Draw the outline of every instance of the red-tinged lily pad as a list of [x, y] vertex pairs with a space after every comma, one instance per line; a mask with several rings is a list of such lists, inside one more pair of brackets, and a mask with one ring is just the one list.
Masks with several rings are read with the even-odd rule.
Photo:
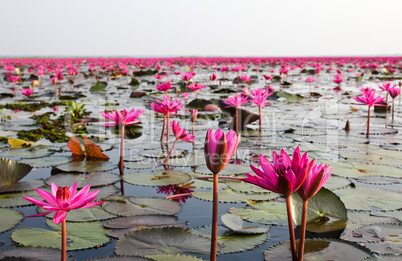
[[53, 175], [45, 180], [45, 183], [50, 186], [52, 182], [60, 186], [66, 186], [70, 187], [75, 183], [77, 183], [77, 188], [82, 188], [87, 185], [91, 185], [91, 187], [95, 187], [99, 186], [110, 185], [120, 181], [120, 176], [111, 173], [103, 172], [95, 172], [88, 174], [71, 174], [67, 173], [63, 174]]
[[[340, 260], [359, 260], [366, 257], [370, 255], [370, 252], [366, 249], [362, 247], [355, 244], [350, 243], [332, 239], [306, 239], [305, 243], [304, 254], [304, 261], [317, 261]], [[282, 242], [271, 247], [264, 251], [264, 256], [266, 261], [277, 261], [290, 260], [292, 259], [290, 250], [290, 246], [289, 242]]]
[[174, 216], [149, 215], [148, 215], [144, 215], [146, 216], [141, 216], [125, 217], [114, 219], [104, 224], [105, 228], [109, 228], [114, 230], [107, 232], [108, 235], [112, 237], [119, 238], [125, 234], [129, 232], [144, 229], [154, 228], [169, 227], [179, 227], [185, 229], [188, 227], [187, 223], [178, 223], [177, 220], [178, 218]]
[[221, 219], [224, 225], [232, 231], [236, 233], [243, 234], [258, 234], [267, 233], [270, 229], [270, 227], [265, 227], [259, 226], [261, 227], [253, 226], [244, 226], [244, 221], [239, 216], [227, 213], [223, 215], [222, 214]]
[[[108, 243], [110, 239], [106, 234], [107, 230], [104, 229], [101, 222], [68, 222], [66, 226], [67, 234], [67, 250], [75, 250], [91, 248]], [[41, 229], [39, 228], [24, 227], [14, 231], [11, 235], [12, 240], [25, 246], [60, 248], [61, 234], [61, 224], [58, 225], [54, 224], [52, 220], [47, 220], [46, 224], [54, 230]]]
[[[244, 234], [233, 231], [222, 226], [218, 226], [218, 243], [222, 248], [221, 253], [233, 253], [240, 252], [256, 248], [264, 243], [269, 239], [269, 233], [248, 234]], [[190, 229], [191, 233], [210, 239], [211, 235], [212, 225], [197, 227]]]
[[366, 243], [381, 242], [385, 242], [402, 243], [402, 224], [374, 224], [372, 225], [367, 225], [354, 230], [353, 229], [352, 235], [353, 233], [353, 238], [348, 238], [348, 240], [356, 242]]
[[19, 211], [12, 209], [8, 209], [0, 208], [0, 233], [1, 233], [10, 229], [11, 229], [17, 225], [24, 219], [24, 215]]
[[[18, 248], [13, 248], [1, 251], [0, 252], [0, 260], [21, 261], [52, 261], [60, 259], [60, 250], [52, 248], [38, 247], [16, 247]], [[74, 260], [71, 258], [71, 254], [67, 253], [66, 260]]]
[[151, 215], [172, 215], [176, 214], [182, 210], [182, 207], [180, 203], [170, 200], [162, 198], [140, 197], [128, 197], [118, 196], [111, 199], [111, 201], [107, 202], [104, 207], [106, 211], [116, 215], [123, 216], [128, 216]]
[[190, 231], [179, 228], [159, 228], [140, 230], [127, 233], [116, 242], [115, 251], [117, 255], [133, 255], [138, 256], [162, 254], [174, 254], [182, 252], [200, 254], [206, 255], [209, 254], [210, 246], [210, 240], [206, 238], [192, 234]]

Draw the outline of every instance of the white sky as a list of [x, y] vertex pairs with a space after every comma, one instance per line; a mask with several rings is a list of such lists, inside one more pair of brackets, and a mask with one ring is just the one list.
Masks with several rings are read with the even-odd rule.
[[34, 1], [30, 0], [0, 0], [0, 56], [192, 56], [283, 56], [402, 55], [402, 0], [338, 0], [334, 1], [322, 0], [243, 0], [117, 0], [113, 1], [99, 0], [71, 0], [67, 1], [49, 0]]

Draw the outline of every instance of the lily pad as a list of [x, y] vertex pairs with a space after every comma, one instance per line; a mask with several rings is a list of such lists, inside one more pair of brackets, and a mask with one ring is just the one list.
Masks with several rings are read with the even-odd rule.
[[[388, 177], [376, 176], [365, 176], [363, 177], [357, 178], [358, 181], [364, 183], [369, 184], [384, 185], [397, 184], [401, 184], [402, 182], [402, 180], [399, 178]], [[401, 170], [402, 172], [402, 169]]]
[[76, 162], [70, 162], [65, 164], [59, 165], [56, 168], [62, 171], [67, 172], [81, 172], [79, 173], [88, 172], [109, 171], [113, 169], [117, 168], [117, 164], [115, 163], [104, 161], [80, 161]]
[[20, 192], [8, 193], [0, 194], [0, 207], [8, 207], [27, 206], [32, 204], [32, 203], [22, 198], [23, 196], [26, 197], [37, 198], [35, 199], [43, 200], [35, 190], [30, 190], [32, 191]]
[[108, 212], [121, 216], [127, 216], [150, 215], [172, 215], [176, 214], [182, 210], [181, 204], [177, 202], [162, 198], [140, 197], [121, 197], [109, 202], [103, 208]]
[[0, 187], [9, 186], [15, 185], [18, 181], [25, 177], [32, 169], [32, 166], [31, 166], [27, 164], [17, 162], [10, 159], [2, 158], [0, 160]]
[[91, 185], [91, 187], [103, 186], [113, 184], [120, 181], [120, 176], [111, 173], [103, 172], [95, 172], [88, 174], [63, 174], [53, 175], [45, 180], [45, 183], [50, 186], [52, 182], [53, 182], [59, 186], [66, 186], [70, 187], [75, 183], [77, 183], [77, 188], [82, 188], [87, 185]]
[[234, 181], [227, 181], [226, 184], [229, 188], [236, 192], [249, 193], [271, 193], [266, 189], [262, 188], [256, 185], [242, 181], [238, 182]]
[[149, 161], [151, 162], [137, 162], [123, 165], [126, 167], [124, 168], [133, 169], [147, 169], [156, 168], [162, 165], [158, 162]]
[[233, 207], [228, 210], [231, 213], [239, 216], [243, 219], [248, 221], [253, 222], [271, 225], [287, 225], [288, 223], [287, 219], [286, 204], [283, 202], [257, 202], [249, 201], [247, 202], [250, 206], [242, 208]]
[[393, 210], [398, 209], [401, 207], [399, 203], [402, 202], [402, 194], [386, 190], [373, 188], [361, 187], [357, 187], [353, 189], [348, 188], [341, 189], [334, 191], [341, 199], [344, 203], [347, 209], [364, 210]]
[[152, 186], [158, 186], [175, 185], [185, 183], [191, 180], [191, 176], [186, 173], [181, 171], [169, 170], [156, 170], [155, 174], [151, 174], [143, 172], [128, 173], [123, 175], [123, 180], [128, 183], [137, 185]]
[[88, 90], [91, 91], [100, 91], [104, 90], [107, 86], [107, 82], [97, 82]]
[[[253, 194], [249, 193], [250, 194], [235, 192], [230, 189], [226, 189], [218, 192], [218, 196], [219, 202], [232, 203], [240, 203], [245, 202], [248, 200], [270, 200], [274, 199], [278, 197], [278, 195], [273, 193], [265, 194], [258, 193]], [[212, 191], [208, 192], [196, 192], [192, 193], [193, 197], [204, 200], [211, 201], [213, 200], [213, 196]]]
[[[251, 171], [251, 169], [249, 165], [248, 165], [229, 164], [218, 174], [221, 176], [229, 176], [243, 174], [252, 172]], [[205, 166], [200, 166], [196, 171], [197, 173], [208, 174], [212, 174], [210, 170]]]
[[399, 261], [401, 260], [401, 256], [399, 255], [390, 254], [386, 254], [384, 255], [374, 255], [363, 259], [360, 261]]
[[402, 224], [374, 224], [372, 225], [367, 225], [354, 230], [352, 235], [354, 236], [353, 241], [366, 243], [367, 242], [387, 242], [402, 243]]
[[129, 232], [144, 229], [166, 227], [180, 227], [186, 229], [188, 224], [184, 223], [177, 223], [177, 217], [173, 216], [149, 215], [144, 216], [124, 217], [115, 219], [108, 222], [103, 225], [107, 228], [115, 229], [106, 233], [112, 237], [119, 238], [125, 234]]
[[[105, 244], [111, 240], [106, 234], [107, 229], [104, 229], [101, 222], [92, 222], [72, 223], [68, 222], [66, 226], [67, 234], [67, 250], [74, 250], [85, 249]], [[11, 235], [12, 240], [26, 246], [60, 248], [61, 236], [61, 224], [57, 225], [50, 220], [47, 220], [46, 224], [54, 230], [49, 230], [37, 228], [24, 227], [14, 231]]]
[[0, 233], [1, 233], [10, 229], [11, 229], [20, 223], [24, 218], [23, 214], [19, 211], [12, 209], [8, 209], [0, 208]]
[[343, 188], [352, 184], [352, 182], [348, 179], [343, 177], [339, 177], [334, 175], [331, 175], [331, 176], [327, 181], [324, 186], [326, 188], [332, 190], [336, 189]]
[[[95, 207], [87, 208], [76, 209], [70, 210], [67, 214], [66, 221], [79, 222], [98, 221], [117, 217], [118, 216], [107, 212], [103, 210], [101, 206], [93, 206]], [[40, 207], [37, 208], [38, 212], [39, 213], [43, 213], [48, 211], [46, 210], [45, 210]], [[55, 213], [51, 213], [47, 215], [45, 216], [52, 219]]]
[[162, 254], [158, 254], [156, 255], [147, 255], [145, 256], [153, 259], [151, 260], [160, 261], [207, 261], [204, 259], [188, 255], [176, 254], [177, 255]]
[[101, 257], [88, 259], [85, 261], [151, 261], [155, 259], [152, 259], [144, 257], [137, 257], [131, 256], [133, 257], [125, 256], [104, 256], [106, 257]]
[[205, 165], [205, 158], [203, 154], [199, 153], [197, 154], [191, 154], [188, 156], [179, 158], [179, 157], [174, 158], [170, 158], [166, 165], [173, 166], [196, 166]]
[[[386, 254], [399, 255], [398, 260], [402, 259], [401, 258], [402, 249], [401, 244], [400, 242], [392, 242], [388, 241], [384, 242], [364, 243], [359, 243], [373, 252], [381, 254]], [[394, 260], [392, 259], [383, 259], [386, 260]]]
[[[343, 203], [338, 196], [329, 190], [322, 187], [319, 192], [315, 196], [308, 200], [307, 211], [307, 224], [313, 223], [317, 221], [323, 220], [327, 217], [336, 218], [336, 219], [345, 220], [347, 219], [347, 211]], [[297, 192], [291, 195], [291, 200], [293, 221], [298, 225], [301, 225], [301, 222], [303, 201]]]
[[22, 159], [41, 158], [39, 157], [49, 156], [54, 153], [54, 152], [46, 147], [41, 146], [37, 146], [29, 148], [14, 149], [0, 152], [3, 157], [21, 157]]
[[[309, 261], [345, 260], [359, 260], [368, 256], [370, 252], [366, 249], [353, 244], [332, 239], [306, 239], [305, 243], [304, 260]], [[264, 256], [266, 261], [277, 261], [290, 260], [292, 259], [290, 250], [290, 246], [289, 242], [282, 242], [271, 247], [264, 251]]]
[[[257, 247], [261, 245], [267, 241], [269, 237], [269, 233], [255, 234], [240, 234], [230, 230], [222, 226], [218, 226], [218, 243], [223, 249], [219, 252], [223, 254], [226, 253], [231, 253], [240, 252], [252, 249]], [[205, 226], [193, 228], [190, 230], [193, 234], [205, 237], [209, 239], [211, 238], [211, 233], [212, 227], [211, 225]]]
[[[34, 247], [16, 247], [18, 248], [13, 248], [1, 251], [0, 252], [0, 260], [29, 261], [52, 261], [60, 259], [60, 250], [52, 248]], [[71, 258], [71, 254], [67, 253], [66, 260], [74, 260]]]
[[42, 168], [46, 167], [55, 166], [67, 163], [73, 160], [73, 158], [69, 156], [60, 156], [56, 157], [48, 157], [29, 159], [23, 159], [18, 162], [28, 164], [36, 168]]
[[175, 254], [181, 252], [209, 255], [210, 240], [200, 236], [197, 236], [186, 230], [179, 228], [155, 228], [153, 229], [139, 230], [127, 233], [116, 242], [115, 251], [117, 255], [134, 255], [138, 256], [162, 254]]
[[221, 216], [221, 219], [224, 225], [231, 230], [236, 233], [245, 234], [257, 234], [266, 233], [271, 229], [268, 227], [251, 227], [249, 226], [245, 227], [243, 221], [239, 216], [227, 213]]

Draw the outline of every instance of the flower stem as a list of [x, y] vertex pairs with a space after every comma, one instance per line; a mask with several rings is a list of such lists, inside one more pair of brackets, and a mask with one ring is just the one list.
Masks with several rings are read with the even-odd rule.
[[124, 141], [125, 129], [125, 125], [122, 125], [121, 130], [121, 141], [120, 160], [123, 162], [124, 145]]
[[178, 140], [177, 138], [173, 144], [172, 148], [169, 153], [163, 164], [166, 164], [167, 163], [169, 158], [171, 155]]
[[294, 229], [292, 214], [291, 209], [290, 195], [286, 195], [288, 196], [285, 196], [286, 200], [287, 213], [288, 221], [289, 233], [291, 249], [292, 256], [292, 260], [295, 261], [297, 260], [296, 247], [296, 243]]
[[236, 123], [235, 121], [236, 128], [235, 126], [236, 130], [236, 134], [238, 134], [238, 109], [236, 106]]
[[308, 204], [308, 200], [303, 200], [302, 216], [299, 243], [298, 256], [298, 260], [301, 261], [303, 260], [304, 248], [305, 242], [306, 226], [307, 208]]
[[166, 121], [167, 125], [166, 127], [167, 131], [167, 135], [166, 139], [167, 143], [167, 147], [169, 144], [169, 109], [167, 112], [167, 123]]
[[161, 137], [160, 141], [162, 142], [163, 140], [165, 125], [166, 119], [166, 115], [165, 113], [164, 117], [162, 130]]
[[392, 104], [392, 123], [394, 120], [394, 99], [393, 97]]
[[259, 132], [262, 133], [262, 121], [261, 110], [261, 106], [259, 106]]
[[371, 133], [369, 133], [370, 121], [370, 113], [371, 107], [368, 107], [368, 116], [367, 127], [367, 131], [366, 138], [369, 138], [369, 134]]
[[62, 222], [62, 235], [61, 252], [61, 261], [65, 261], [66, 259], [66, 220], [65, 218]]
[[213, 206], [212, 221], [211, 244], [210, 257], [210, 261], [216, 261], [217, 249], [217, 238], [218, 218], [218, 175], [219, 173], [213, 175]]

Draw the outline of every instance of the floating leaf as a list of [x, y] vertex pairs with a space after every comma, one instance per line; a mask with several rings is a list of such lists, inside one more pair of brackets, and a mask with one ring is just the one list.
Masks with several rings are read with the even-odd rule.
[[[219, 253], [231, 253], [240, 252], [248, 250], [255, 248], [259, 246], [267, 241], [269, 237], [269, 233], [255, 234], [240, 234], [236, 232], [230, 230], [222, 226], [218, 226], [218, 244], [221, 245], [222, 249]], [[205, 226], [193, 228], [190, 230], [193, 234], [205, 237], [209, 239], [211, 238], [211, 233], [212, 227], [211, 225]]]
[[401, 256], [399, 255], [389, 254], [385, 254], [387, 255], [376, 255], [365, 258], [360, 261], [399, 261], [401, 260]]
[[[345, 206], [338, 196], [329, 190], [322, 187], [319, 192], [315, 196], [308, 200], [307, 211], [307, 219], [306, 223], [308, 224], [325, 219], [325, 217], [329, 217], [338, 219], [343, 220], [347, 220], [347, 212]], [[301, 225], [301, 221], [303, 201], [297, 192], [291, 195], [291, 200], [293, 220], [297, 225]]]
[[143, 216], [139, 216], [118, 218], [108, 222], [104, 224], [105, 227], [110, 228], [114, 228], [114, 230], [108, 232], [107, 234], [112, 237], [119, 238], [125, 234], [129, 232], [144, 229], [166, 227], [178, 227], [186, 229], [188, 224], [184, 223], [177, 223], [177, 217], [173, 216], [148, 215], [147, 215]]
[[248, 204], [252, 207], [247, 207], [241, 208], [233, 207], [228, 210], [231, 213], [239, 216], [243, 219], [248, 221], [253, 222], [272, 225], [287, 225], [287, 219], [286, 204], [283, 202], [261, 202], [255, 203], [257, 202], [248, 201]]
[[0, 233], [1, 233], [10, 229], [11, 229], [20, 223], [24, 218], [23, 214], [19, 211], [12, 209], [8, 209], [0, 208]]
[[268, 227], [249, 227], [251, 226], [244, 227], [244, 223], [242, 219], [239, 216], [227, 213], [223, 215], [222, 214], [221, 219], [224, 225], [231, 230], [236, 233], [245, 234], [255, 234], [266, 233], [268, 232], [270, 228]]
[[29, 159], [23, 159], [18, 162], [28, 164], [36, 168], [42, 168], [46, 167], [55, 166], [67, 163], [72, 161], [73, 159], [72, 157], [68, 156], [59, 156], [55, 157], [48, 157]]
[[402, 243], [402, 224], [375, 224], [373, 225], [367, 225], [354, 230], [353, 231], [353, 239], [348, 237], [348, 240], [356, 242], [364, 242], [362, 243], [371, 242], [387, 242]]
[[341, 199], [344, 203], [347, 209], [364, 210], [394, 210], [402, 207], [397, 203], [402, 202], [402, 194], [386, 190], [378, 189], [374, 188], [360, 187], [353, 188], [355, 189], [347, 188], [341, 189], [334, 191]]
[[32, 203], [22, 198], [23, 196], [26, 197], [37, 198], [35, 199], [43, 200], [35, 190], [31, 190], [31, 191], [24, 192], [8, 193], [0, 194], [0, 207], [9, 207], [24, 206], [31, 205]]
[[156, 186], [175, 185], [185, 183], [191, 180], [191, 176], [186, 173], [181, 171], [169, 170], [156, 170], [155, 174], [151, 174], [143, 172], [128, 173], [123, 175], [123, 180], [128, 183], [138, 185], [152, 186]]
[[[401, 244], [400, 242], [392, 242], [388, 241], [384, 242], [366, 243], [359, 243], [373, 252], [383, 254], [391, 254], [395, 256], [395, 255], [399, 255], [398, 260], [399, 261], [401, 258], [402, 249]], [[387, 259], [383, 259], [386, 260], [395, 260], [391, 258]]]
[[326, 188], [332, 190], [342, 188], [348, 186], [352, 183], [349, 179], [332, 175], [327, 181], [324, 186]]
[[78, 162], [71, 162], [64, 164], [56, 166], [55, 168], [65, 172], [81, 172], [79, 173], [88, 172], [109, 171], [118, 167], [116, 163], [107, 162], [103, 161], [80, 161]]
[[[68, 222], [66, 226], [67, 233], [66, 237], [67, 241], [67, 250], [72, 250], [85, 249], [105, 244], [111, 240], [106, 234], [107, 229], [104, 229], [101, 222], [92, 222], [72, 223]], [[61, 236], [61, 224], [57, 225], [50, 220], [47, 220], [46, 224], [56, 231], [37, 228], [22, 227], [22, 228], [14, 231], [11, 235], [12, 240], [26, 246], [60, 248]]]
[[292, 101], [297, 102], [301, 101], [305, 98], [299, 94], [294, 94], [286, 92], [280, 91], [276, 93], [277, 96], [282, 98], [286, 98], [288, 101]]
[[[248, 165], [229, 164], [218, 174], [221, 176], [227, 176], [243, 174], [251, 172], [250, 166]], [[210, 170], [205, 166], [199, 166], [196, 171], [197, 173], [208, 174], [212, 174]]]
[[[60, 250], [52, 248], [34, 247], [16, 247], [18, 248], [13, 248], [1, 251], [0, 252], [0, 260], [21, 261], [52, 261], [60, 259]], [[66, 260], [74, 260], [71, 258], [71, 254], [67, 253]]]
[[32, 169], [30, 165], [22, 163], [17, 162], [10, 159], [2, 158], [0, 160], [0, 187], [4, 187], [11, 186], [17, 184], [17, 182], [26, 176]]
[[[307, 261], [347, 260], [359, 260], [368, 256], [369, 256], [369, 251], [362, 247], [349, 243], [331, 239], [306, 239], [305, 243], [304, 260]], [[290, 260], [292, 259], [290, 250], [290, 246], [289, 242], [282, 242], [271, 247], [264, 251], [264, 256], [266, 261], [277, 261]]]
[[372, 216], [383, 217], [389, 217], [398, 219], [401, 223], [402, 221], [402, 211], [384, 211], [382, 212], [378, 211], [374, 211], [370, 213]]
[[70, 139], [67, 144], [67, 146], [73, 154], [73, 155], [84, 156], [85, 156], [85, 153], [81, 146], [81, 145], [78, 139], [73, 135]]
[[37, 158], [47, 156], [53, 154], [53, 151], [49, 149], [45, 146], [34, 146], [36, 147], [18, 149], [14, 149], [6, 151], [1, 151], [1, 155], [5, 157], [20, 157], [24, 159], [35, 158]]
[[227, 181], [226, 184], [229, 187], [234, 191], [238, 192], [247, 193], [247, 192], [250, 193], [250, 192], [255, 193], [271, 193], [266, 189], [262, 188], [256, 185], [242, 181], [238, 182], [232, 181]]
[[199, 258], [193, 256], [187, 255], [178, 254], [174, 255], [164, 254], [159, 254], [155, 255], [147, 255], [145, 256], [153, 259], [151, 260], [160, 261], [206, 261], [205, 259]]
[[132, 169], [145, 169], [156, 168], [162, 165], [158, 162], [153, 162], [139, 163], [135, 162], [137, 163], [125, 164], [125, 168]]
[[111, 213], [122, 216], [152, 215], [172, 215], [176, 214], [182, 210], [182, 206], [177, 202], [162, 198], [140, 197], [122, 197], [115, 201], [108, 202], [104, 207], [105, 210]]
[[74, 155], [86, 157], [87, 160], [94, 160], [92, 161], [101, 160], [107, 160], [110, 158], [109, 157], [102, 153], [101, 147], [97, 145], [85, 136], [83, 140], [85, 152], [84, 151], [81, 146], [78, 140], [75, 136], [72, 136], [67, 144], [67, 146], [73, 154]]
[[107, 82], [97, 82], [88, 90], [91, 91], [100, 91], [104, 90], [107, 86]]
[[77, 183], [77, 188], [82, 188], [87, 185], [91, 185], [91, 187], [95, 187], [99, 186], [110, 185], [120, 181], [120, 176], [111, 173], [103, 172], [96, 172], [88, 174], [63, 174], [53, 175], [46, 179], [45, 183], [50, 186], [52, 182], [62, 187], [66, 186], [70, 187], [75, 183]]
[[[79, 222], [96, 221], [108, 219], [117, 217], [118, 216], [107, 212], [103, 210], [101, 206], [93, 206], [95, 207], [87, 208], [83, 208], [70, 210], [67, 214], [66, 220], [68, 221]], [[38, 212], [39, 213], [43, 213], [48, 211], [46, 210], [45, 210], [40, 207], [37, 208]], [[54, 212], [47, 215], [45, 216], [52, 219], [54, 215]]]
[[401, 184], [402, 182], [402, 180], [399, 178], [386, 177], [378, 176], [365, 176], [363, 177], [357, 178], [358, 181], [364, 183], [369, 184], [384, 185], [397, 184]]
[[[257, 193], [259, 194], [251, 194], [241, 193], [235, 192], [229, 189], [225, 190], [223, 190], [218, 192], [218, 196], [219, 202], [225, 202], [238, 203], [245, 202], [248, 200], [271, 200], [278, 197], [278, 195], [273, 193], [265, 194]], [[212, 191], [208, 192], [196, 192], [192, 193], [193, 197], [198, 198], [203, 200], [212, 201], [213, 199], [213, 195]]]
[[175, 254], [179, 252], [202, 254], [206, 255], [209, 254], [210, 240], [200, 236], [197, 236], [186, 230], [179, 228], [155, 228], [153, 229], [139, 230], [127, 233], [116, 242], [115, 251], [117, 255], [134, 255], [139, 256], [161, 254]]

